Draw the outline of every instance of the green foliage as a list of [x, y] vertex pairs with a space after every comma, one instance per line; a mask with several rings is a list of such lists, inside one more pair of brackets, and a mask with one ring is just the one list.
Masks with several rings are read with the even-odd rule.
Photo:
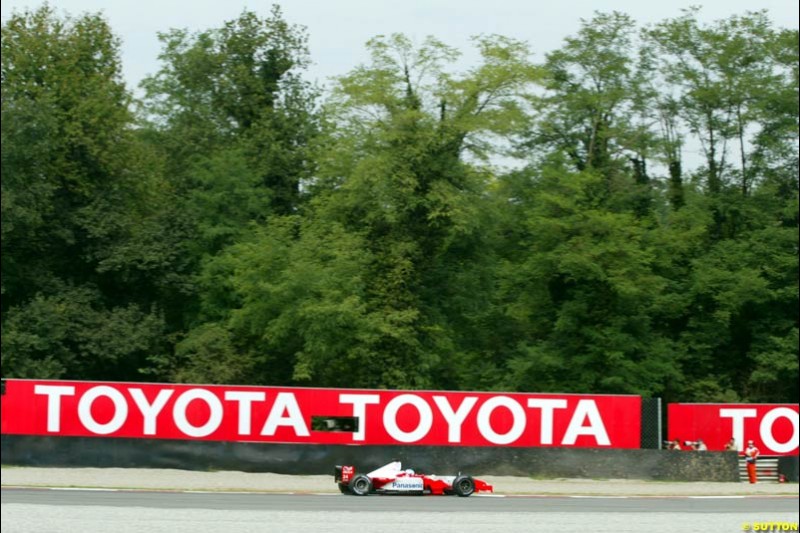
[[216, 253], [226, 245], [237, 240], [247, 228], [249, 223], [265, 217], [270, 210], [270, 191], [261, 185], [260, 178], [247, 162], [240, 152], [230, 151], [217, 154], [209, 158], [196, 168], [194, 176], [197, 184], [189, 193], [187, 206], [191, 217], [198, 222], [201, 250], [210, 254]]
[[[126, 139], [125, 127], [130, 115], [127, 109], [129, 98], [120, 79], [117, 41], [102, 18], [89, 15], [77, 20], [58, 20], [51, 9], [46, 6], [35, 12], [12, 16], [2, 29], [2, 124], [3, 250], [14, 253], [3, 253], [3, 290], [12, 299], [30, 297], [54, 277], [87, 275], [82, 262], [98, 229], [98, 219], [105, 216], [112, 197], [129, 193], [137, 184], [124, 176]], [[64, 261], [73, 254], [79, 261]], [[42, 264], [44, 272], [31, 272]]]
[[[742, 16], [735, 16], [705, 26], [698, 23], [696, 16], [697, 7], [686, 11], [681, 17], [658, 24], [647, 35], [658, 49], [661, 69], [665, 73], [666, 81], [674, 85], [680, 92], [679, 113], [693, 132], [699, 136], [706, 160], [705, 174], [709, 194], [719, 194], [726, 182], [735, 181], [744, 195], [748, 194], [753, 182], [758, 179], [749, 165], [754, 154], [747, 148], [751, 140], [766, 140], [757, 133], [753, 139], [748, 132], [759, 129], [764, 123], [764, 100], [772, 100], [778, 94], [791, 92], [786, 64], [775, 60], [782, 55], [774, 48], [789, 44], [771, 28], [765, 12], [748, 13]], [[727, 144], [728, 140], [734, 140], [738, 154], [738, 165], [732, 165]]]
[[[308, 64], [305, 30], [285, 22], [277, 6], [266, 19], [248, 11], [218, 28], [191, 34], [184, 30], [174, 30], [160, 35], [163, 46], [161, 70], [141, 83], [145, 91], [142, 139], [162, 162], [164, 179], [170, 184], [156, 220], [167, 224], [166, 241], [181, 262], [166, 276], [170, 283], [158, 288], [160, 298], [167, 307], [170, 329], [176, 340], [192, 336], [191, 328], [202, 325], [202, 303], [205, 295], [197, 291], [204, 267], [227, 248], [248, 237], [254, 224], [263, 224], [273, 216], [290, 214], [301, 208], [304, 200], [300, 184], [311, 176], [316, 166], [311, 156], [319, 128], [316, 106], [317, 91], [302, 80], [298, 72]], [[158, 356], [156, 367], [173, 376], [176, 363]], [[178, 346], [176, 357], [183, 361], [183, 352]]]
[[3, 369], [9, 375], [87, 378], [136, 376], [147, 354], [164, 351], [163, 319], [153, 296], [136, 292], [156, 283], [152, 276], [138, 275], [155, 263], [161, 266], [160, 275], [176, 266], [165, 258], [162, 250], [135, 247], [142, 220], [152, 217], [151, 200], [158, 197], [159, 178], [148, 166], [150, 152], [138, 145], [129, 128], [133, 118], [128, 109], [131, 100], [120, 78], [118, 42], [104, 20], [95, 14], [61, 21], [47, 5], [37, 11], [14, 15], [2, 28], [3, 105], [2, 109], [3, 265]]
[[144, 312], [134, 305], [106, 308], [98, 291], [89, 288], [64, 287], [53, 296], [37, 296], [21, 307], [13, 307], [5, 313], [2, 340], [2, 365], [6, 374], [21, 378], [123, 380], [137, 375], [149, 355], [163, 350], [163, 318], [156, 312]]
[[164, 152], [171, 181], [181, 187], [193, 188], [197, 186], [194, 175], [198, 165], [202, 168], [208, 164], [206, 160], [220, 150], [237, 149], [248, 159], [248, 167], [259, 175], [262, 186], [270, 190], [272, 209], [283, 214], [290, 213], [299, 203], [299, 183], [314, 169], [308, 160], [309, 144], [315, 135], [316, 123], [313, 110], [316, 92], [299, 78], [298, 72], [309, 63], [305, 31], [284, 21], [280, 9], [275, 5], [269, 18], [262, 19], [252, 12], [244, 11], [237, 19], [227, 22], [220, 28], [191, 34], [187, 31], [175, 29], [158, 35], [164, 47], [160, 56], [163, 66], [159, 72], [143, 81], [142, 86], [146, 91], [145, 109], [156, 132], [156, 141]]
[[636, 153], [642, 142], [637, 136], [634, 126], [636, 99], [640, 91], [641, 77], [637, 71], [634, 52], [635, 22], [626, 15], [615, 12], [611, 14], [597, 14], [590, 20], [582, 20], [581, 28], [577, 36], [568, 38], [564, 47], [548, 54], [545, 66], [545, 96], [534, 99], [534, 103], [542, 112], [530, 143], [534, 146], [555, 147], [568, 157], [577, 171], [594, 167], [607, 175], [614, 174], [614, 168], [628, 163], [621, 157], [626, 150]]
[[628, 392], [648, 395], [661, 393], [665, 382], [678, 374], [676, 363], [672, 360], [670, 343], [653, 327], [652, 318], [667, 282], [652, 271], [656, 255], [646, 240], [646, 228], [630, 213], [613, 213], [604, 205], [606, 196], [604, 178], [592, 173], [558, 175], [547, 171], [535, 181], [535, 202], [526, 209], [524, 253], [508, 259], [503, 297], [509, 318], [518, 322], [522, 338], [509, 362], [508, 388], [529, 390], [558, 390], [567, 387], [569, 391], [586, 390]]
[[[496, 35], [475, 37], [478, 61], [459, 71], [460, 52], [430, 36], [418, 44], [402, 34], [375, 37], [367, 43], [370, 60], [337, 79], [327, 96], [301, 78], [309, 59], [305, 29], [287, 23], [276, 6], [265, 19], [250, 11], [206, 31], [171, 30], [162, 34], [161, 69], [143, 82], [144, 99], [136, 103], [121, 82], [118, 40], [101, 16], [60, 17], [49, 6], [11, 16], [2, 29], [2, 360], [4, 376], [254, 384], [643, 394], [675, 401], [798, 401], [798, 31], [775, 28], [761, 11], [702, 25], [695, 9], [643, 29], [622, 13], [597, 13], [537, 65], [526, 43]], [[681, 152], [700, 145], [704, 163], [693, 169]], [[495, 164], [509, 155], [525, 164], [506, 171]]]
[[717, 375], [721, 384], [745, 397], [766, 401], [791, 395], [798, 386], [786, 378], [797, 364], [796, 346], [790, 348], [788, 341], [796, 335], [798, 258], [796, 254], [797, 230], [772, 226], [749, 232], [740, 239], [720, 241], [703, 257], [696, 260], [689, 290], [691, 316], [679, 342], [690, 358], [684, 371], [687, 376], [702, 380], [708, 372]]

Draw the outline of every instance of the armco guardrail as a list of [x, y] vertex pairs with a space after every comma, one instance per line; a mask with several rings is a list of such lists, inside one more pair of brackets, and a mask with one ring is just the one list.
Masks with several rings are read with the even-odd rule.
[[[760, 456], [756, 463], [757, 480], [760, 482], [777, 482], [781, 473], [779, 470], [779, 457], [768, 457]], [[741, 457], [739, 460], [739, 475], [740, 481], [746, 482], [749, 481], [745, 458]]]

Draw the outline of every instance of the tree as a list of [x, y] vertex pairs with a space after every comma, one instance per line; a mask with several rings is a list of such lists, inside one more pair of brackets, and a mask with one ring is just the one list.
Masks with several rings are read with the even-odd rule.
[[161, 336], [162, 315], [142, 287], [125, 280], [146, 257], [135, 250], [126, 261], [120, 261], [118, 250], [129, 249], [136, 221], [148, 215], [151, 190], [159, 188], [156, 177], [147, 167], [147, 157], [131, 132], [130, 98], [121, 79], [117, 39], [101, 16], [89, 14], [76, 19], [58, 17], [48, 5], [32, 12], [16, 13], [2, 26], [2, 81], [3, 303], [3, 366], [5, 375], [68, 377], [135, 376], [146, 355], [163, 348]]
[[[165, 278], [172, 279], [173, 290], [161, 291], [171, 336], [179, 344], [174, 355], [155, 354], [152, 360], [155, 374], [184, 381], [198, 375], [183, 355], [195, 333], [208, 341], [211, 330], [201, 314], [202, 295], [198, 290], [205, 265], [228, 248], [250, 237], [254, 225], [266, 223], [271, 217], [291, 214], [301, 209], [304, 200], [300, 184], [315, 172], [312, 152], [319, 127], [316, 106], [317, 91], [299, 77], [308, 62], [305, 29], [287, 23], [276, 5], [266, 19], [248, 10], [219, 27], [195, 33], [176, 29], [159, 35], [163, 45], [161, 69], [142, 83], [146, 94], [142, 108], [142, 139], [160, 158], [160, 169], [168, 186], [162, 193], [166, 199], [157, 219], [164, 223], [165, 239], [180, 262]], [[207, 345], [204, 353], [216, 353], [226, 338], [223, 334]], [[218, 371], [215, 379], [238, 374]], [[221, 351], [216, 361], [224, 360]]]
[[109, 307], [98, 290], [92, 288], [64, 286], [50, 295], [39, 294], [29, 301], [6, 312], [2, 338], [2, 362], [5, 375], [20, 378], [43, 379], [126, 380], [135, 379], [146, 364], [147, 358], [164, 351], [163, 320], [159, 313], [141, 309], [136, 304]]
[[772, 225], [747, 232], [741, 239], [720, 241], [703, 256], [696, 259], [688, 286], [689, 307], [686, 328], [680, 335], [679, 349], [687, 354], [684, 371], [688, 379], [684, 396], [699, 401], [735, 401], [741, 399], [752, 401], [789, 401], [797, 398], [797, 384], [793, 377], [797, 372], [797, 353], [792, 341], [797, 335], [797, 301], [798, 265], [795, 251], [798, 235], [797, 228], [782, 228]]
[[[749, 13], [743, 16], [734, 16], [707, 26], [700, 25], [696, 19], [697, 7], [684, 11], [683, 16], [658, 24], [648, 32], [650, 40], [657, 48], [661, 68], [666, 75], [666, 80], [680, 90], [680, 115], [699, 138], [706, 160], [707, 186], [711, 194], [718, 195], [726, 182], [726, 175], [738, 176], [740, 192], [747, 196], [754, 177], [748, 165], [748, 137], [757, 120], [758, 102], [779, 80], [770, 52], [774, 32], [764, 11]], [[739, 156], [739, 168], [735, 172], [729, 160], [728, 140], [736, 140]]]
[[229, 273], [213, 277], [212, 285], [230, 276], [237, 307], [222, 315], [219, 323], [237, 339], [248, 338], [246, 351], [264, 353], [269, 361], [256, 375], [282, 376], [297, 383], [415, 388], [433, 386], [457, 356], [459, 335], [454, 333], [456, 317], [482, 297], [469, 271], [470, 260], [479, 256], [481, 243], [479, 207], [487, 171], [464, 160], [465, 152], [484, 159], [490, 146], [485, 135], [514, 131], [524, 118], [518, 93], [536, 74], [521, 43], [497, 37], [476, 40], [484, 60], [482, 65], [463, 76], [450, 75], [444, 68], [457, 57], [454, 50], [431, 38], [417, 48], [402, 34], [370, 40], [371, 63], [342, 78], [327, 111], [330, 127], [321, 147], [319, 176], [309, 185], [315, 197], [302, 219], [271, 220], [251, 241], [232, 248], [207, 270]]
[[37, 11], [13, 15], [3, 27], [2, 39], [3, 187], [3, 287], [11, 302], [28, 297], [48, 284], [27, 265], [41, 265], [49, 273], [39, 272], [41, 276], [91, 276], [91, 266], [84, 261], [66, 260], [73, 257], [85, 259], [92, 235], [97, 228], [93, 215], [114, 192], [115, 187], [133, 187], [132, 181], [122, 178], [123, 157], [118, 144], [131, 117], [127, 109], [129, 98], [121, 81], [117, 42], [103, 19], [89, 15], [74, 21], [57, 19], [51, 8], [45, 6]]
[[753, 149], [750, 158], [752, 175], [763, 179], [768, 187], [772, 187], [780, 197], [788, 200], [797, 194], [800, 169], [798, 162], [798, 144], [800, 112], [800, 104], [798, 64], [800, 39], [797, 30], [773, 31], [769, 44], [768, 53], [768, 62], [774, 65], [773, 83], [760, 86], [761, 92], [753, 103], [754, 111], [759, 128], [752, 141]]
[[671, 355], [672, 343], [659, 333], [653, 317], [662, 298], [667, 281], [654, 272], [655, 251], [647, 238], [647, 227], [631, 213], [615, 213], [607, 207], [605, 177], [593, 172], [571, 173], [562, 168], [547, 166], [531, 176], [532, 202], [523, 208], [522, 248], [511, 257], [502, 273], [500, 296], [507, 320], [516, 323], [516, 340], [507, 349], [505, 388], [516, 390], [625, 392], [647, 395], [659, 395], [668, 382], [679, 375], [680, 368]]
[[645, 102], [636, 99], [644, 98], [642, 74], [637, 63], [635, 42], [636, 30], [634, 22], [629, 16], [616, 12], [610, 14], [598, 13], [590, 20], [583, 20], [577, 35], [566, 39], [566, 43], [562, 48], [548, 54], [545, 64], [544, 95], [534, 99], [541, 113], [530, 140], [530, 146], [558, 149], [568, 156], [576, 171], [594, 169], [610, 177], [624, 169], [629, 160], [635, 161], [634, 170], [640, 174], [644, 172], [650, 135], [646, 128], [637, 127], [634, 121]]
[[[596, 14], [539, 66], [531, 62], [527, 44], [495, 35], [475, 38], [480, 60], [464, 72], [453, 69], [460, 53], [432, 37], [417, 44], [399, 33], [369, 41], [370, 61], [338, 79], [324, 105], [301, 74], [308, 61], [305, 30], [286, 23], [277, 7], [265, 18], [248, 11], [214, 29], [193, 33], [177, 29], [163, 34], [162, 68], [144, 82], [145, 100], [134, 103], [121, 80], [117, 39], [100, 16], [59, 17], [48, 7], [12, 16], [2, 29], [2, 364], [6, 376], [292, 385], [627, 393], [662, 396], [667, 401], [796, 401], [798, 396], [798, 31], [775, 29], [761, 12], [702, 25], [693, 10], [637, 33], [634, 21], [622, 13]], [[681, 151], [696, 141], [706, 149], [699, 169], [689, 169]], [[528, 166], [509, 172], [494, 164], [498, 154], [526, 159]]]
[[316, 129], [314, 110], [316, 92], [300, 79], [299, 73], [308, 63], [307, 37], [304, 30], [285, 21], [278, 6], [274, 6], [270, 17], [262, 19], [254, 12], [244, 11], [237, 19], [225, 22], [221, 28], [191, 34], [185, 30], [173, 30], [159, 35], [164, 47], [160, 56], [163, 66], [157, 74], [146, 79], [142, 84], [146, 92], [145, 107], [149, 118], [158, 131], [157, 142], [164, 150], [169, 178], [183, 190], [196, 187], [193, 177], [197, 166], [204, 166], [206, 158], [222, 150], [236, 150], [247, 160], [248, 166], [258, 173], [261, 187], [269, 193], [271, 211], [286, 215], [298, 207], [301, 180], [307, 179], [313, 169], [308, 154]]

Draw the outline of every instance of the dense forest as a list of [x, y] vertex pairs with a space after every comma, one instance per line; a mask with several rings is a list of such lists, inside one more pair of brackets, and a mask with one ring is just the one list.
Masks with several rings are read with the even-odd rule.
[[322, 88], [308, 81], [307, 30], [286, 20], [277, 6], [265, 16], [250, 11], [206, 31], [171, 30], [161, 34], [160, 67], [136, 91], [123, 83], [119, 39], [101, 14], [69, 16], [46, 6], [12, 15], [2, 26], [2, 373], [4, 377], [424, 389], [631, 393], [677, 401], [798, 402], [798, 31], [778, 27], [759, 11], [704, 24], [695, 9], [644, 28], [623, 13], [596, 13], [538, 63], [527, 43], [495, 34], [475, 37], [476, 63], [461, 69], [460, 52], [433, 37], [417, 42], [399, 33], [368, 41], [369, 61]]

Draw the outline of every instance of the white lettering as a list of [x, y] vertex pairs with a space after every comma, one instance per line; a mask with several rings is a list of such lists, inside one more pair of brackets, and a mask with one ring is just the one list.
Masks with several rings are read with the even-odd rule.
[[275, 402], [272, 407], [268, 417], [261, 431], [261, 435], [268, 436], [274, 436], [278, 426], [293, 427], [297, 436], [309, 436], [310, 432], [305, 424], [294, 394], [285, 392], [277, 394]]
[[448, 442], [457, 443], [461, 443], [461, 427], [466, 417], [477, 402], [477, 397], [465, 397], [459, 406], [457, 411], [453, 411], [452, 407], [446, 397], [442, 396], [433, 396], [433, 399], [448, 424]]
[[[401, 442], [415, 442], [426, 436], [432, 425], [433, 418], [430, 406], [421, 398], [415, 395], [409, 394], [402, 394], [389, 401], [386, 406], [383, 417], [384, 426], [388, 434], [393, 438]], [[400, 429], [397, 424], [397, 413], [403, 405], [411, 405], [415, 407], [419, 413], [420, 419], [417, 427], [413, 431], [407, 432]]]
[[527, 404], [529, 408], [541, 408], [540, 440], [540, 444], [545, 445], [553, 444], [553, 411], [556, 409], [563, 409], [567, 407], [567, 400], [563, 399], [528, 399]]
[[75, 393], [75, 386], [70, 386], [35, 385], [34, 390], [34, 395], [45, 395], [48, 397], [47, 410], [47, 432], [60, 432], [60, 418], [61, 396], [73, 396]]
[[744, 438], [744, 418], [754, 418], [757, 414], [756, 409], [748, 408], [720, 408], [720, 418], [732, 418], [732, 428], [731, 435], [735, 440], [740, 451], [743, 450]]
[[251, 404], [254, 402], [263, 402], [266, 398], [265, 392], [243, 391], [226, 391], [224, 396], [225, 400], [238, 402], [238, 435], [251, 435]]
[[385, 487], [388, 490], [408, 490], [421, 491], [424, 487], [422, 478], [411, 478], [409, 479], [404, 479], [394, 480], [392, 483]]
[[[561, 445], [574, 445], [579, 435], [594, 436], [598, 445], [605, 446], [610, 446], [610, 441], [595, 402], [594, 400], [579, 400], [578, 404], [562, 441]], [[588, 427], [584, 425], [584, 421], [588, 419], [589, 423]]]
[[[205, 437], [217, 430], [221, 423], [223, 410], [221, 403], [217, 396], [205, 389], [190, 389], [180, 395], [176, 401], [173, 410], [173, 415], [174, 421], [179, 430], [188, 436], [195, 437]], [[204, 402], [208, 405], [210, 412], [208, 420], [202, 426], [195, 426], [188, 421], [187, 414], [187, 409], [190, 403], [195, 400], [200, 400]]]
[[[760, 426], [760, 434], [762, 442], [771, 450], [778, 453], [787, 453], [797, 449], [800, 421], [800, 415], [795, 411], [786, 407], [779, 407], [771, 410], [763, 417]], [[785, 418], [789, 420], [792, 425], [792, 435], [787, 441], [780, 443], [775, 438], [772, 430], [774, 422], [779, 418]]]
[[[485, 402], [480, 408], [477, 415], [477, 423], [479, 431], [485, 439], [495, 444], [508, 444], [517, 440], [524, 433], [526, 422], [525, 412], [519, 403], [508, 397], [504, 396], [497, 396], [491, 398]], [[506, 434], [500, 434], [495, 432], [491, 425], [491, 414], [497, 407], [504, 407], [510, 411], [513, 419], [512, 426]]]
[[157, 417], [174, 391], [170, 389], [164, 389], [160, 390], [152, 404], [149, 403], [142, 389], [136, 388], [129, 389], [130, 394], [143, 416], [144, 422], [143, 435], [155, 435], [156, 431]]
[[[123, 425], [127, 418], [128, 410], [128, 405], [126, 400], [122, 393], [112, 387], [106, 386], [97, 386], [90, 389], [80, 398], [78, 406], [78, 415], [81, 422], [86, 429], [97, 434], [104, 435], [112, 433], [116, 431]], [[95, 400], [103, 395], [110, 399], [114, 405], [114, 413], [110, 421], [104, 424], [98, 423], [94, 418], [91, 411], [92, 406]]]
[[353, 441], [365, 441], [366, 417], [366, 405], [371, 404], [378, 404], [380, 401], [380, 396], [376, 394], [339, 394], [339, 402], [343, 404], [353, 404], [352, 416], [358, 420], [358, 430], [353, 435]]

